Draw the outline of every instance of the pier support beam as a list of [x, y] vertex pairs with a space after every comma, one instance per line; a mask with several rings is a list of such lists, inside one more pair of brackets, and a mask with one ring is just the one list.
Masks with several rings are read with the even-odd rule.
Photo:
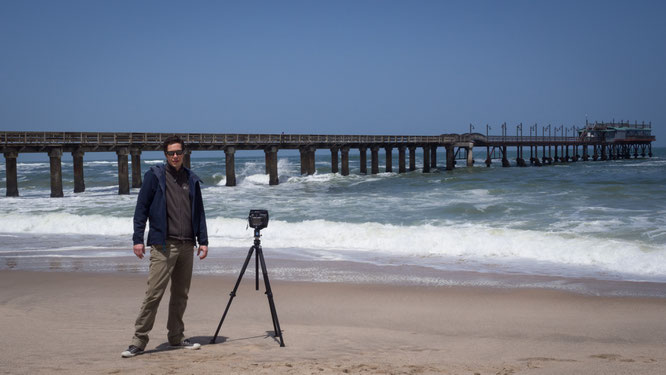
[[517, 146], [516, 150], [517, 152], [517, 156], [516, 161], [518, 166], [521, 167], [526, 167], [526, 163], [523, 157], [523, 150], [522, 146]]
[[467, 155], [467, 167], [473, 167], [474, 163], [473, 152], [473, 143], [471, 143], [466, 147]]
[[485, 162], [486, 166], [489, 167], [490, 167], [492, 162], [490, 148], [488, 145], [486, 148], [486, 152], [487, 156]]
[[136, 147], [130, 147], [131, 162], [132, 176], [132, 188], [141, 188], [142, 184], [141, 161], [141, 150]]
[[310, 175], [314, 175], [316, 171], [315, 159], [316, 147], [314, 146], [310, 146], [308, 147], [307, 148], [307, 174]]
[[229, 146], [224, 149], [225, 155], [225, 160], [226, 186], [236, 186], [235, 163], [235, 147]]
[[379, 173], [378, 162], [378, 153], [379, 147], [377, 146], [372, 146], [371, 149], [371, 174], [377, 174]]
[[445, 145], [446, 170], [453, 170], [455, 167], [455, 146], [453, 145], [447, 145], [446, 147]]
[[409, 149], [409, 170], [411, 171], [415, 171], [416, 169], [416, 147], [410, 146]]
[[430, 171], [430, 164], [431, 166], [430, 158], [431, 154], [429, 146], [423, 146], [423, 155], [424, 159], [423, 164], [423, 173], [429, 173]]
[[118, 161], [118, 172], [119, 190], [118, 194], [121, 195], [130, 194], [129, 175], [129, 168], [128, 159], [129, 151], [127, 147], [122, 147], [116, 150]]
[[6, 197], [15, 197], [19, 196], [18, 186], [17, 171], [17, 162], [18, 152], [14, 151], [8, 151], [4, 153], [6, 165]]
[[342, 169], [341, 174], [343, 176], [348, 176], [349, 174], [349, 150], [350, 150], [349, 146], [344, 146], [340, 148], [341, 154]]
[[430, 159], [430, 165], [433, 170], [437, 169], [437, 146], [434, 145], [430, 147], [431, 158]]
[[405, 173], [406, 171], [406, 147], [404, 146], [400, 146], [398, 147], [399, 155], [399, 164], [398, 173]]
[[71, 153], [73, 158], [74, 187], [74, 193], [79, 193], [85, 191], [84, 173], [83, 165], [83, 161], [84, 151], [79, 149]]
[[51, 197], [63, 197], [62, 174], [61, 162], [62, 154], [63, 153], [61, 148], [51, 148], [48, 153], [50, 160], [50, 171]]
[[187, 149], [185, 149], [183, 155], [183, 166], [188, 169], [191, 169], [191, 150]]
[[367, 147], [363, 146], [359, 147], [360, 168], [360, 173], [363, 174], [367, 174]]
[[279, 185], [278, 168], [278, 160], [277, 156], [278, 146], [269, 146], [264, 150], [266, 155], [267, 167], [269, 178], [269, 185]]
[[338, 173], [339, 171], [338, 148], [333, 146], [330, 150], [331, 154], [331, 172], [334, 173]]
[[388, 173], [392, 172], [393, 171], [392, 166], [392, 147], [387, 147], [389, 146], [385, 147], [385, 153], [386, 153], [385, 157], [386, 163], [386, 167], [385, 171]]
[[312, 175], [316, 172], [315, 160], [315, 156], [316, 146], [307, 146], [299, 149], [300, 150], [301, 164], [301, 174]]
[[534, 165], [538, 167], [541, 167], [542, 165], [542, 163], [538, 157], [535, 157], [534, 160]]
[[582, 155], [583, 161], [588, 161], [589, 159], [588, 149], [588, 145], [587, 144], [583, 144], [585, 145], [582, 145], [582, 149], [583, 157]]
[[507, 146], [501, 146], [500, 151], [501, 149], [502, 157], [502, 167], [510, 167], [510, 163], [508, 159], [507, 152]]

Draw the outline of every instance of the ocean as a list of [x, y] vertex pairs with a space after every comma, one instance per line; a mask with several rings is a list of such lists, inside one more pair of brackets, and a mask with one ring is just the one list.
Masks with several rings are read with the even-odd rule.
[[[654, 148], [652, 158], [595, 162], [591, 161], [522, 168], [502, 168], [498, 159], [488, 169], [483, 162], [485, 151], [477, 150], [475, 167], [467, 168], [461, 159], [454, 171], [443, 171], [444, 153], [438, 154], [439, 169], [432, 173], [413, 172], [360, 175], [358, 152], [350, 151], [350, 176], [332, 174], [329, 150], [317, 150], [315, 175], [301, 177], [299, 154], [282, 150], [278, 155], [279, 186], [269, 186], [262, 154], [239, 151], [236, 155], [237, 187], [225, 187], [224, 153], [192, 156], [191, 167], [204, 181], [203, 191], [210, 241], [210, 258], [195, 262], [195, 274], [237, 275], [253, 239], [253, 231], [246, 226], [249, 209], [267, 209], [271, 215], [268, 227], [262, 231], [262, 245], [272, 279], [324, 282], [373, 282], [430, 285], [472, 285], [551, 288], [610, 295], [645, 295], [666, 297], [666, 148]], [[0, 269], [103, 272], [146, 272], [148, 260], [139, 260], [131, 253], [132, 217], [139, 189], [132, 189], [130, 195], [117, 195], [117, 164], [115, 160], [93, 160], [100, 154], [86, 153], [84, 165], [86, 192], [73, 194], [72, 159], [62, 158], [64, 198], [50, 198], [48, 159], [33, 161], [18, 160], [19, 198], [5, 198], [5, 163], [0, 164]], [[164, 159], [157, 153], [143, 155], [142, 172]], [[380, 152], [380, 171], [385, 170], [383, 156]], [[417, 167], [422, 166], [422, 155], [417, 153]], [[397, 172], [397, 152], [392, 166]]]

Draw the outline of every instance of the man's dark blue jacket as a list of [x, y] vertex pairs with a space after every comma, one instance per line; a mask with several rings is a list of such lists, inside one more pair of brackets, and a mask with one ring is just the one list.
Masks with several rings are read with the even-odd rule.
[[[144, 180], [137, 201], [134, 217], [134, 225], [133, 244], [143, 244], [146, 221], [149, 220], [149, 229], [147, 245], [166, 245], [167, 233], [166, 190], [166, 167], [163, 163], [151, 167], [144, 176]], [[199, 245], [208, 245], [207, 230], [199, 177], [187, 168], [183, 167], [188, 176], [190, 200], [192, 211], [191, 217], [193, 233]]]

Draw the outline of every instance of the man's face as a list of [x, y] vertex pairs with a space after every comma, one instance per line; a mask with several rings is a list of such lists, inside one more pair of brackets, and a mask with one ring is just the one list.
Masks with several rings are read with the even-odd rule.
[[183, 152], [181, 143], [174, 143], [169, 145], [168, 144], [166, 157], [168, 163], [177, 170], [181, 169], [183, 162]]

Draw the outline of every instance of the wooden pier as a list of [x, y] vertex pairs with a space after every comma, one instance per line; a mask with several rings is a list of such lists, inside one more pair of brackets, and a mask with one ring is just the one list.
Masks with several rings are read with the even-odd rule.
[[[331, 154], [331, 172], [349, 176], [349, 154], [352, 149], [359, 151], [360, 173], [367, 174], [367, 153], [370, 149], [370, 173], [379, 174], [379, 151], [385, 152], [385, 172], [393, 172], [393, 150], [398, 149], [398, 174], [416, 170], [416, 149], [422, 149], [423, 157], [422, 172], [427, 173], [437, 169], [437, 150], [442, 147], [445, 151], [445, 170], [452, 170], [464, 152], [467, 167], [474, 164], [474, 147], [486, 148], [485, 163], [490, 166], [494, 155], [501, 156], [503, 167], [511, 166], [508, 154], [508, 148], [516, 148], [516, 166], [572, 162], [580, 160], [603, 160], [623, 158], [652, 156], [651, 147], [654, 136], [636, 138], [619, 142], [616, 138], [611, 142], [590, 132], [578, 130], [579, 136], [568, 136], [561, 126], [562, 136], [545, 135], [545, 126], [542, 135], [538, 136], [536, 126], [530, 128], [535, 133], [524, 137], [519, 133], [515, 136], [506, 136], [506, 125], [502, 124], [502, 136], [491, 136], [478, 133], [448, 134], [432, 136], [331, 135], [253, 134], [220, 134], [192, 133], [178, 134], [186, 143], [184, 165], [189, 168], [191, 152], [200, 151], [223, 151], [225, 155], [226, 186], [236, 186], [235, 153], [240, 150], [263, 150], [270, 185], [278, 185], [277, 152], [282, 149], [300, 150], [301, 174], [310, 175], [315, 174], [315, 151], [328, 150]], [[50, 160], [51, 197], [63, 197], [61, 161], [63, 153], [72, 153], [75, 193], [85, 191], [83, 160], [85, 154], [93, 152], [116, 152], [118, 159], [118, 194], [129, 194], [131, 188], [140, 188], [142, 183], [141, 156], [142, 151], [160, 151], [163, 140], [175, 133], [105, 133], [83, 132], [30, 132], [0, 131], [0, 150], [4, 155], [6, 163], [6, 196], [19, 196], [16, 159], [20, 153], [48, 153]], [[527, 162], [524, 152], [528, 147], [531, 153]], [[130, 185], [130, 159], [132, 172]], [[517, 127], [522, 133], [522, 124]]]

